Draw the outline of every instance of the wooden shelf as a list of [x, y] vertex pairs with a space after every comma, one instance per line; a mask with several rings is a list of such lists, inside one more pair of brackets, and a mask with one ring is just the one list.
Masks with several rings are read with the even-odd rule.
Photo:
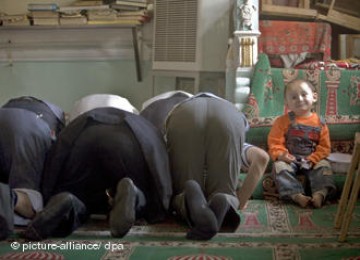
[[261, 14], [267, 15], [282, 16], [289, 17], [310, 18], [316, 18], [317, 14], [316, 10], [310, 8], [309, 0], [301, 0], [299, 1], [299, 5], [300, 6], [296, 7], [277, 5], [273, 4], [272, 0], [262, 0], [261, 3]]
[[[350, 15], [351, 12], [355, 13], [357, 11], [351, 10], [346, 13], [340, 12], [343, 9], [335, 7], [335, 0], [331, 0], [331, 4], [316, 3], [314, 8], [318, 7], [319, 9], [314, 9], [310, 8], [309, 0], [299, 0], [299, 5], [296, 7], [290, 6], [286, 6], [273, 4], [272, 0], [261, 0], [261, 14], [280, 17], [284, 17], [312, 19], [317, 19], [340, 25], [347, 28], [355, 30], [360, 31], [360, 17], [356, 16]], [[327, 9], [327, 13], [323, 14], [325, 9]]]
[[[359, 11], [355, 9], [356, 10], [349, 10], [342, 7], [333, 6], [335, 10], [340, 12], [346, 14], [354, 16], [359, 16]], [[318, 3], [316, 3], [315, 6], [318, 10], [322, 9], [326, 11], [330, 8], [330, 4]]]
[[358, 17], [343, 13], [338, 11], [334, 9], [335, 5], [335, 0], [332, 0], [331, 4], [330, 4], [326, 15], [318, 14], [317, 18], [323, 20], [340, 25], [347, 28], [355, 30], [360, 31], [360, 18]]
[[135, 27], [138, 25], [111, 24], [107, 24], [105, 23], [103, 24], [93, 24], [73, 25], [4, 25], [0, 26], [0, 30], [9, 30], [7, 29], [16, 30], [45, 30], [49, 29], [54, 30], [78, 29], [91, 29], [112, 28], [127, 29]]

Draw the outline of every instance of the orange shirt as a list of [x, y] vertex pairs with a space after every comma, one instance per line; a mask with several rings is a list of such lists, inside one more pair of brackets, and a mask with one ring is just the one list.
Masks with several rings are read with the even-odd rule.
[[[286, 147], [286, 134], [291, 123], [288, 114], [280, 116], [276, 119], [272, 127], [268, 136], [268, 141], [269, 153], [273, 161], [277, 160], [278, 156], [289, 150]], [[315, 151], [306, 158], [315, 164], [329, 155], [331, 150], [330, 136], [328, 127], [324, 124], [321, 124], [319, 117], [316, 113], [312, 113], [312, 115], [308, 117], [296, 117], [295, 121], [299, 124], [317, 127], [321, 126], [321, 130], [319, 143], [316, 147]]]

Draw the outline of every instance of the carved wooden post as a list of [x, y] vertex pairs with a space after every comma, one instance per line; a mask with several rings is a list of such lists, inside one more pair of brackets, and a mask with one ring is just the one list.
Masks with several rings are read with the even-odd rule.
[[235, 90], [233, 92], [235, 96], [234, 101], [236, 106], [240, 109], [242, 109], [244, 97], [243, 96], [250, 91], [250, 83], [253, 67], [257, 61], [258, 57], [258, 38], [260, 34], [259, 29], [259, 0], [234, 0], [235, 2], [233, 13], [235, 30], [234, 33], [234, 39], [237, 43], [238, 49], [238, 58], [239, 64], [236, 70], [235, 82], [236, 82]]
[[239, 49], [239, 61], [240, 67], [251, 67], [255, 64], [257, 60], [258, 50], [258, 38], [260, 34], [259, 29], [259, 4], [258, 0], [236, 0], [236, 4], [234, 10], [234, 16], [235, 30], [234, 34], [236, 38], [240, 44]]

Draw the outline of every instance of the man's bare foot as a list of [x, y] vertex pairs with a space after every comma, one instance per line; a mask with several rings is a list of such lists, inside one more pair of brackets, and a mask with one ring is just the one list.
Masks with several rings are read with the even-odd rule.
[[296, 194], [295, 194], [291, 196], [292, 200], [296, 203], [303, 208], [306, 208], [309, 204], [311, 202], [312, 198], [308, 196], [306, 196], [300, 193]]
[[19, 191], [15, 191], [15, 192], [17, 196], [17, 200], [16, 204], [14, 208], [14, 211], [18, 214], [26, 218], [32, 219], [35, 215], [35, 211], [34, 211], [30, 200], [27, 194], [23, 192]]
[[247, 207], [249, 202], [248, 201], [243, 205], [239, 205], [239, 210], [245, 210]]
[[323, 194], [319, 192], [315, 192], [312, 197], [312, 201], [311, 201], [313, 206], [315, 207], [313, 208], [321, 208], [323, 204], [324, 198]]

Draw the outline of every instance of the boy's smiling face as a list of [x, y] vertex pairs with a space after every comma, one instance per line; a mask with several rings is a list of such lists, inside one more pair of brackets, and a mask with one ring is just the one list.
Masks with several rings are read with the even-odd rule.
[[313, 106], [317, 99], [317, 95], [312, 91], [311, 87], [307, 82], [298, 80], [300, 81], [295, 81], [290, 84], [287, 88], [285, 94], [285, 103], [289, 109], [294, 112], [296, 116], [307, 116], [311, 115], [311, 110]]

